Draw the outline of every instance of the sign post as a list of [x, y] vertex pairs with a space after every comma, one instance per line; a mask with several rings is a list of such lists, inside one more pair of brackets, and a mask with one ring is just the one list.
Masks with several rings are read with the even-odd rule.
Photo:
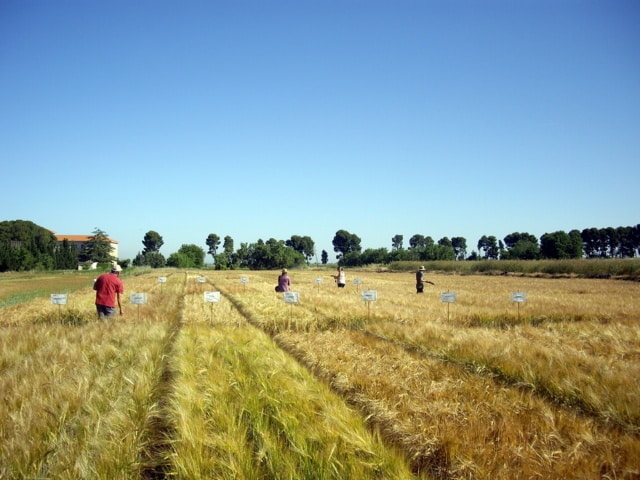
[[513, 292], [511, 298], [513, 303], [516, 303], [517, 305], [518, 318], [518, 322], [520, 322], [520, 304], [525, 302], [526, 300], [526, 292]]
[[293, 304], [295, 303], [299, 303], [300, 299], [299, 296], [299, 292], [284, 292], [283, 297], [284, 302], [290, 304], [290, 312], [289, 327], [293, 319], [292, 318]]
[[320, 291], [320, 285], [322, 284], [323, 280], [322, 278], [316, 278], [315, 281], [315, 283], [318, 287], [318, 291]]
[[375, 290], [366, 290], [361, 293], [361, 299], [367, 303], [367, 309], [368, 313], [367, 318], [369, 321], [370, 317], [370, 308], [371, 302], [376, 301], [377, 301], [377, 291]]
[[58, 319], [61, 320], [61, 305], [66, 305], [67, 303], [67, 298], [68, 300], [67, 294], [51, 294], [51, 304], [56, 305], [58, 305]]
[[246, 289], [246, 285], [249, 281], [248, 277], [241, 277], [240, 281], [244, 286], [245, 291]]
[[356, 285], [357, 290], [358, 292], [361, 284], [362, 284], [362, 280], [359, 278], [355, 278], [354, 281], [355, 286]]
[[130, 295], [130, 303], [133, 304], [137, 305], [137, 312], [138, 322], [139, 320], [140, 311], [139, 309], [141, 304], [146, 304], [147, 302], [147, 294], [145, 293], [134, 293]]
[[162, 293], [164, 283], [166, 283], [167, 279], [165, 276], [162, 276], [157, 278], [158, 283], [160, 283], [161, 287], [161, 291]]
[[204, 302], [206, 303], [210, 303], [210, 323], [213, 323], [213, 303], [219, 303], [220, 301], [221, 295], [219, 291], [205, 291], [204, 294]]
[[450, 317], [450, 304], [456, 302], [456, 293], [454, 292], [442, 292], [440, 298], [441, 296], [441, 302], [446, 303], [447, 303], [447, 318], [449, 321]]

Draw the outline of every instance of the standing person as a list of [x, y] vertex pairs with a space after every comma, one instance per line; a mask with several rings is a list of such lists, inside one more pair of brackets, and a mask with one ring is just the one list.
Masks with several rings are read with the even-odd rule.
[[434, 285], [436, 285], [434, 283], [426, 279], [425, 274], [425, 267], [421, 266], [416, 273], [416, 289], [418, 294], [423, 293], [424, 291], [424, 283], [428, 283]]
[[94, 283], [93, 289], [96, 291], [96, 299], [95, 303], [99, 319], [102, 320], [114, 316], [116, 312], [116, 303], [118, 307], [120, 315], [123, 315], [120, 295], [124, 293], [124, 287], [122, 281], [118, 278], [122, 269], [118, 264], [114, 264], [110, 273], [105, 273], [99, 276]]
[[346, 284], [346, 275], [344, 271], [342, 266], [340, 266], [339, 268], [338, 266], [338, 271], [337, 275], [332, 275], [335, 280], [339, 288], [344, 288]]
[[286, 292], [290, 291], [291, 281], [286, 268], [284, 270], [283, 268], [281, 273], [278, 277], [278, 284], [276, 288], [277, 293], [278, 292]]

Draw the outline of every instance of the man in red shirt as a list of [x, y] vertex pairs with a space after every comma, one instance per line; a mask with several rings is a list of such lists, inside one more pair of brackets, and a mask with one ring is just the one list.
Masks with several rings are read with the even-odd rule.
[[116, 301], [118, 306], [120, 315], [123, 315], [120, 295], [124, 293], [124, 287], [122, 281], [118, 278], [122, 268], [118, 264], [114, 264], [110, 273], [106, 273], [99, 276], [94, 283], [93, 289], [96, 291], [96, 299], [95, 303], [100, 321], [113, 316], [116, 312]]

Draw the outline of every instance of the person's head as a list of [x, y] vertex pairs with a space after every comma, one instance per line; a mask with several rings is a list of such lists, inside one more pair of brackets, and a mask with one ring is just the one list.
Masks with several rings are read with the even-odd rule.
[[343, 267], [341, 266], [339, 267], [338, 268], [339, 271], [343, 271]]
[[119, 275], [122, 269], [120, 265], [116, 264], [115, 264], [112, 266], [111, 273], [118, 275]]
[[425, 267], [424, 266], [420, 266], [419, 271], [425, 271]]
[[289, 271], [285, 268], [283, 268], [282, 271], [282, 275], [286, 275], [288, 272]]

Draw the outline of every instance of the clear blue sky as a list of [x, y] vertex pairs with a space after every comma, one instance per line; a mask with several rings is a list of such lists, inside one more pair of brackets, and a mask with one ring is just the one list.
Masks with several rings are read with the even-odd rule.
[[540, 235], [553, 231], [640, 224], [640, 3], [636, 0], [470, 0], [174, 1], [0, 0], [0, 220], [30, 220], [57, 233], [90, 234], [97, 227], [120, 242], [120, 258], [132, 258], [141, 250], [144, 234], [151, 229], [163, 236], [165, 258], [187, 243], [204, 247], [207, 234], [230, 235], [236, 244], [308, 235], [334, 260], [332, 238], [342, 228], [361, 237], [363, 248], [391, 248], [391, 237], [401, 233], [407, 248], [410, 236], [466, 237], [469, 254], [483, 234], [502, 238], [515, 231]]

